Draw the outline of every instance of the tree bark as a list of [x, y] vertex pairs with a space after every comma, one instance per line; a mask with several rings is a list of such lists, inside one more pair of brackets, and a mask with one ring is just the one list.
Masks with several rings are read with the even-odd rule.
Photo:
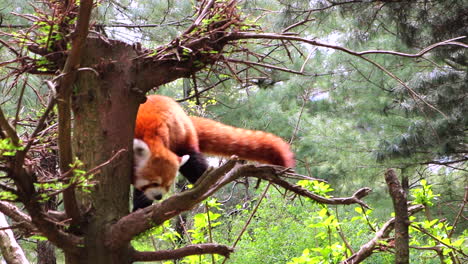
[[89, 38], [81, 62], [81, 67], [90, 67], [100, 73], [98, 77], [94, 71], [85, 71], [79, 73], [72, 101], [74, 117], [73, 140], [76, 157], [84, 163], [85, 170], [89, 170], [109, 160], [119, 151], [124, 150], [122, 154], [97, 172], [93, 179], [96, 183], [91, 193], [77, 193], [80, 207], [87, 210], [84, 223], [81, 223], [84, 240], [83, 255], [78, 256], [65, 253], [68, 264], [73, 263], [131, 263], [131, 253], [129, 243], [116, 250], [111, 250], [105, 246], [104, 241], [110, 225], [129, 213], [129, 187], [131, 182], [130, 175], [132, 175], [131, 150], [136, 113], [139, 105], [138, 96], [132, 92], [135, 75], [131, 60], [137, 55], [131, 45], [116, 41], [107, 42], [96, 38]]
[[[55, 246], [49, 241], [38, 241], [37, 244], [37, 264], [56, 264]], [[45, 210], [49, 211], [50, 210], [55, 210], [57, 209], [56, 202], [56, 197], [53, 197], [45, 203]], [[42, 164], [43, 161], [41, 161], [41, 167], [42, 165], [46, 166], [46, 164]], [[53, 164], [57, 164], [57, 162], [53, 162]]]
[[[9, 264], [27, 264], [29, 263], [25, 256], [24, 252], [17, 242], [11, 229], [0, 230], [0, 251], [5, 260]], [[9, 225], [4, 214], [0, 212], [0, 228], [8, 228]]]
[[38, 258], [37, 261], [38, 264], [56, 264], [55, 246], [50, 242], [48, 241], [38, 241], [37, 246], [37, 254]]
[[395, 172], [393, 169], [388, 169], [385, 174], [385, 179], [387, 183], [391, 197], [393, 202], [395, 215], [395, 264], [409, 264], [409, 234], [408, 230], [409, 224], [409, 217], [407, 203], [407, 197], [405, 191], [401, 185]]

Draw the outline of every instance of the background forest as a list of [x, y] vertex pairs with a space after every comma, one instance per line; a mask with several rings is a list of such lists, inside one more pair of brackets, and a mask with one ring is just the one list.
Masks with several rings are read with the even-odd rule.
[[[236, 247], [226, 263], [341, 263], [374, 237], [391, 217], [394, 211], [384, 176], [388, 168], [393, 168], [408, 189], [408, 199], [415, 204], [424, 204], [425, 210], [410, 217], [410, 263], [464, 263], [468, 262], [466, 209], [468, 181], [468, 148], [467, 135], [468, 113], [468, 4], [462, 0], [432, 1], [274, 1], [250, 0], [237, 3], [239, 11], [252, 32], [278, 32], [326, 43], [329, 47], [312, 45], [304, 42], [261, 40], [261, 44], [242, 40], [225, 52], [235, 54], [228, 60], [222, 61], [187, 78], [182, 78], [153, 89], [150, 93], [164, 94], [179, 100], [188, 113], [220, 121], [234, 126], [271, 132], [290, 142], [297, 161], [296, 173], [328, 182], [292, 181], [323, 196], [348, 197], [361, 187], [368, 187], [373, 190], [364, 200], [371, 209], [358, 205], [324, 205], [274, 186], [267, 182], [247, 177], [229, 184], [194, 209], [140, 235], [131, 242], [135, 249], [145, 251], [177, 248], [192, 243], [219, 243]], [[91, 35], [97, 34], [150, 48], [161, 46], [175, 39], [192, 24], [195, 1], [126, 0], [122, 1], [101, 1], [93, 11]], [[50, 75], [25, 74], [16, 79], [10, 74], [16, 66], [7, 62], [16, 59], [8, 43], [31, 23], [26, 14], [35, 14], [42, 3], [19, 0], [0, 0], [0, 109], [21, 134], [31, 134], [35, 123], [45, 110], [50, 89], [44, 82]], [[31, 236], [14, 232], [30, 263], [65, 263], [60, 250], [45, 242], [41, 236]], [[394, 263], [392, 238], [381, 239], [371, 255], [363, 263]], [[40, 161], [44, 168], [57, 169], [57, 145], [53, 135], [43, 139], [49, 155]], [[173, 261], [163, 261], [159, 263], [224, 263], [224, 258], [218, 255], [196, 255]], [[396, 53], [351, 54], [340, 47], [355, 51], [387, 50]], [[40, 260], [41, 247], [50, 247], [55, 254], [47, 260]], [[50, 67], [47, 61], [37, 60], [38, 70], [46, 73]], [[3, 135], [0, 142], [0, 154], [6, 156], [8, 143]], [[0, 170], [0, 187], [9, 185], [6, 173]], [[48, 200], [52, 208], [62, 208], [61, 198]], [[210, 158], [210, 164], [217, 167], [224, 159]], [[53, 132], [57, 115], [49, 120], [48, 126]], [[2, 200], [15, 200], [6, 192], [1, 192]], [[238, 48], [249, 51], [236, 54]], [[181, 177], [178, 187], [186, 184]], [[7, 165], [0, 160], [0, 168]]]

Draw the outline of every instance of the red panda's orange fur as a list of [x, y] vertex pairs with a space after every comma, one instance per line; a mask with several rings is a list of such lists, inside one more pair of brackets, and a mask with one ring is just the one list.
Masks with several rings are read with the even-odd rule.
[[287, 167], [294, 167], [295, 163], [293, 154], [290, 149], [289, 145], [280, 138], [272, 134], [261, 131], [243, 129], [230, 126], [208, 119], [197, 117], [190, 117], [195, 127], [198, 137], [199, 145], [201, 152], [216, 155], [227, 156], [236, 155], [243, 159]]
[[194, 127], [190, 119], [179, 105], [175, 101], [168, 97], [156, 95], [148, 96], [146, 103], [140, 105], [137, 116], [135, 130], [135, 138], [142, 140], [147, 144], [151, 152], [151, 157], [146, 166], [142, 170], [140, 177], [153, 182], [157, 178], [161, 178], [163, 183], [162, 186], [167, 188], [171, 185], [176, 175], [179, 168], [179, 158], [175, 153], [182, 149], [188, 149], [199, 152], [198, 138]]
[[157, 95], [151, 95], [140, 107], [137, 115], [135, 131], [135, 138], [142, 140], [147, 144], [151, 154], [149, 159], [136, 177], [152, 182], [157, 181], [160, 186], [166, 189], [172, 184], [179, 168], [180, 158], [176, 153], [180, 155], [203, 152], [210, 154], [226, 156], [236, 155], [244, 159], [288, 167], [294, 167], [294, 157], [288, 144], [278, 137], [265, 132], [242, 129], [228, 126], [212, 120], [196, 117], [189, 117], [175, 101], [168, 97]]

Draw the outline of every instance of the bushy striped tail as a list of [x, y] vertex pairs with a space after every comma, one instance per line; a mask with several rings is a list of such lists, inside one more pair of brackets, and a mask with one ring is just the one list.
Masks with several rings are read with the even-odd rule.
[[294, 167], [295, 163], [294, 156], [288, 143], [287, 143], [279, 137], [269, 133], [232, 127], [212, 120], [198, 117], [190, 117], [195, 127], [198, 137], [201, 152], [214, 155], [228, 156], [236, 155], [243, 159], [287, 167]]

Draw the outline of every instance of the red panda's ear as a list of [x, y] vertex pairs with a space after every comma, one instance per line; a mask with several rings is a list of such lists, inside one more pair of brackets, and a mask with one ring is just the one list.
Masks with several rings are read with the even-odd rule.
[[185, 155], [181, 157], [178, 157], [179, 161], [179, 167], [183, 166], [189, 159], [190, 157], [189, 155]]

